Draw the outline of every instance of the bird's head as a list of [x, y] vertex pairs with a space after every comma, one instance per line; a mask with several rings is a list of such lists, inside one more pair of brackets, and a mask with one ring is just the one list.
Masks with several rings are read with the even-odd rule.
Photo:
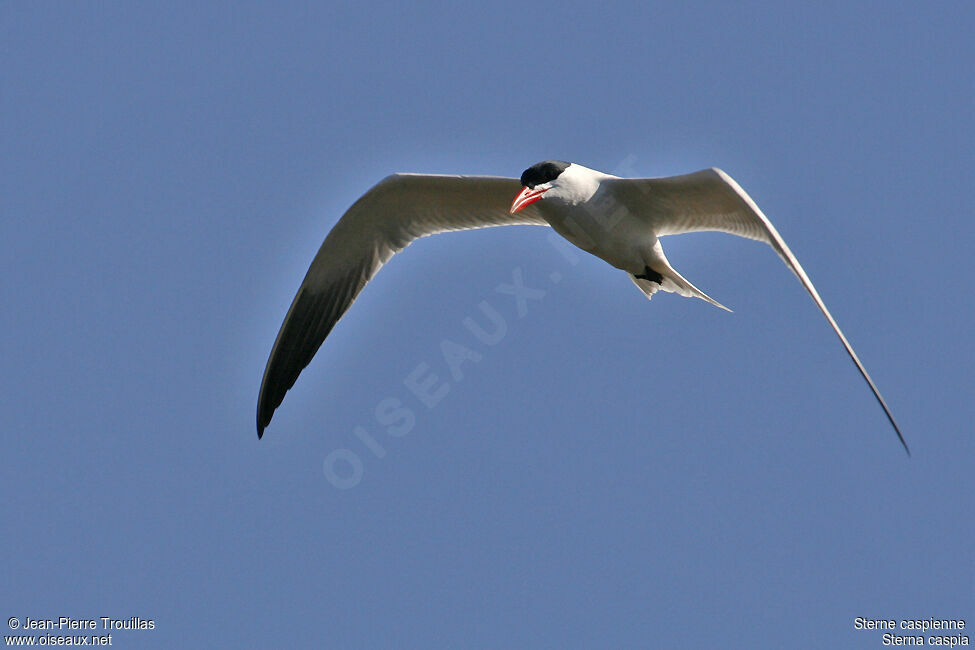
[[587, 200], [595, 193], [601, 177], [606, 176], [577, 164], [562, 161], [548, 160], [533, 165], [523, 172], [520, 179], [523, 189], [515, 198], [510, 209], [511, 215], [529, 205], [543, 199], [554, 200], [570, 204], [576, 204]]

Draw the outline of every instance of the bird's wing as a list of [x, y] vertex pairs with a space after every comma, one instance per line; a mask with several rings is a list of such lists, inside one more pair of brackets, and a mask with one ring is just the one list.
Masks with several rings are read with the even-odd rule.
[[284, 320], [269, 357], [262, 382], [258, 404], [257, 425], [259, 437], [287, 392], [313, 357], [335, 324], [348, 309], [364, 286], [392, 256], [417, 238], [441, 232], [507, 225], [548, 225], [535, 206], [529, 206], [514, 215], [509, 215], [509, 205], [522, 186], [516, 178], [395, 174], [378, 183], [353, 204], [331, 230], [311, 264]]
[[656, 235], [660, 236], [700, 231], [718, 231], [765, 242], [771, 246], [800, 280], [830, 324], [886, 414], [905, 449], [910, 454], [907, 444], [884, 399], [797, 259], [779, 233], [749, 195], [728, 175], [720, 169], [713, 168], [681, 176], [641, 179], [618, 179], [611, 181], [614, 195], [628, 211], [649, 221]]

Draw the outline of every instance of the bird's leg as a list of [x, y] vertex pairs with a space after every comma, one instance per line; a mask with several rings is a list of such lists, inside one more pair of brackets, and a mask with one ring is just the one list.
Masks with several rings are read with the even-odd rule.
[[645, 266], [645, 270], [643, 274], [639, 275], [635, 275], [636, 278], [643, 279], [655, 283], [659, 285], [662, 284], [663, 276], [648, 266]]

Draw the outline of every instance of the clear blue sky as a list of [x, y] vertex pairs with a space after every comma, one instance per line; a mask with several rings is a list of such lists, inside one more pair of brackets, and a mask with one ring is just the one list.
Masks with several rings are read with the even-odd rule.
[[[114, 647], [696, 647], [763, 648], [881, 647], [880, 633], [853, 630], [853, 618], [966, 618], [975, 626], [975, 355], [972, 289], [975, 12], [970, 3], [484, 3], [478, 6], [220, 2], [196, 4], [7, 2], [0, 5], [0, 221], [3, 449], [0, 613], [10, 617], [151, 617], [155, 631], [116, 633]], [[663, 240], [675, 268], [736, 313], [668, 294], [647, 302], [622, 273], [585, 254], [571, 265], [539, 229], [515, 228], [445, 235], [420, 241], [390, 262], [341, 321], [258, 442], [253, 424], [259, 383], [275, 335], [312, 255], [344, 209], [379, 178], [396, 171], [510, 175], [548, 157], [571, 160], [605, 171], [656, 177], [720, 165], [748, 190], [790, 243], [883, 391], [915, 453], [907, 458], [871, 394], [808, 296], [766, 245], [703, 233]], [[508, 330], [496, 346], [479, 343], [462, 324], [484, 300], [504, 317]], [[434, 409], [422, 405], [403, 383], [420, 363], [450, 385]], [[347, 448], [363, 464], [356, 486], [340, 491], [322, 470], [326, 457]], [[545, 294], [520, 318], [511, 297], [494, 291], [516, 271]], [[390, 397], [416, 420], [406, 435], [391, 435], [373, 411]], [[440, 353], [446, 339], [480, 354], [455, 381]]]

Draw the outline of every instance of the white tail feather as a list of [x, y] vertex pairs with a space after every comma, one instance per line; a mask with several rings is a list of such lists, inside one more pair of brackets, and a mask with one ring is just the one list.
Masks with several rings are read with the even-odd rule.
[[666, 291], [674, 292], [686, 297], [696, 297], [706, 301], [719, 308], [731, 312], [731, 310], [713, 299], [688, 281], [675, 270], [672, 267], [663, 273], [664, 277], [662, 288]]
[[658, 284], [645, 279], [639, 278], [632, 274], [627, 274], [634, 283], [649, 299], [660, 289], [687, 297], [696, 297], [706, 301], [719, 308], [731, 312], [731, 310], [710, 297], [687, 280], [671, 267], [662, 272], [663, 279], [662, 283]]

